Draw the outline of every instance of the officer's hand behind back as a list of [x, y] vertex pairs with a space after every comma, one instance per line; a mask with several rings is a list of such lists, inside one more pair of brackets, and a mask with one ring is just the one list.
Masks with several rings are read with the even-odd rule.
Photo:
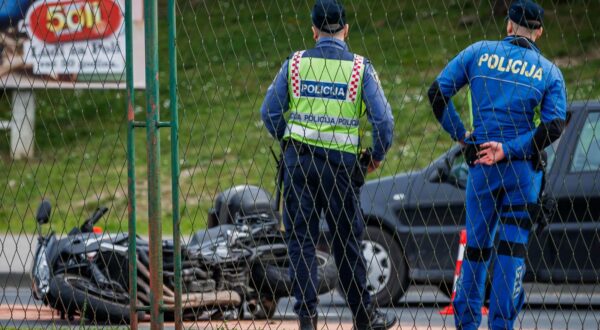
[[491, 142], [484, 143], [480, 146], [480, 150], [477, 155], [480, 158], [475, 161], [475, 164], [492, 165], [501, 161], [506, 158], [502, 147], [502, 143], [497, 142], [493, 141], [489, 141]]
[[366, 148], [368, 149], [363, 150], [360, 156], [359, 161], [362, 167], [367, 169], [367, 174], [372, 172], [379, 168], [381, 161], [377, 161], [373, 159], [372, 153], [372, 149], [370, 148]]
[[367, 173], [371, 173], [380, 167], [381, 163], [381, 161], [372, 160], [369, 164], [368, 166]]

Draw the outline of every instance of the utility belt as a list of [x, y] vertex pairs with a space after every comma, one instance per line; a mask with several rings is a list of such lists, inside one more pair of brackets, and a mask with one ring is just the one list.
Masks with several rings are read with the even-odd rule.
[[[350, 179], [353, 185], [358, 188], [362, 187], [364, 185], [369, 165], [372, 161], [372, 148], [368, 148], [363, 152], [361, 153], [350, 174]], [[282, 142], [282, 149], [284, 152], [290, 147], [294, 149], [299, 156], [309, 155], [314, 158], [324, 161], [330, 161], [325, 153], [316, 152], [317, 148], [319, 148], [290, 138]]]
[[[478, 153], [482, 150], [481, 144], [467, 143], [463, 150], [466, 163], [471, 167], [475, 166], [475, 162], [479, 159]], [[514, 158], [511, 160], [520, 160], [531, 161], [535, 171], [545, 171], [546, 166], [547, 162], [547, 154], [544, 150], [532, 156], [525, 158]], [[496, 163], [504, 163], [509, 162], [508, 158], [504, 158]]]
[[353, 184], [356, 188], [360, 188], [364, 185], [368, 171], [368, 166], [373, 162], [372, 153], [372, 148], [368, 147], [365, 151], [361, 153], [359, 158], [355, 165], [351, 176], [351, 180]]
[[296, 151], [297, 155], [302, 156], [309, 154], [314, 157], [323, 160], [327, 160], [327, 156], [318, 152], [315, 152], [317, 147], [298, 141], [292, 138], [290, 138], [282, 142], [282, 150], [285, 152], [288, 148], [292, 148]]

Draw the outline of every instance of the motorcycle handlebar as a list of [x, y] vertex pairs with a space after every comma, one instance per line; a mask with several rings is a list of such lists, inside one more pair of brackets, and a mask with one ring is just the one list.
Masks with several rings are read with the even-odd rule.
[[92, 232], [93, 230], [93, 226], [107, 213], [108, 209], [107, 207], [100, 207], [96, 209], [96, 210], [92, 215], [92, 216], [85, 221], [80, 228], [82, 232]]

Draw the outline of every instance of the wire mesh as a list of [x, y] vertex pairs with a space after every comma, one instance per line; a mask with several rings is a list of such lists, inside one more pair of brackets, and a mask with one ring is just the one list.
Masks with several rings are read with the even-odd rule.
[[[179, 114], [179, 191], [182, 250], [182, 315], [185, 327], [297, 329], [293, 284], [300, 286], [303, 293], [318, 292], [319, 328], [352, 328], [354, 318], [339, 279], [361, 276], [347, 244], [362, 237], [357, 251], [366, 264], [365, 285], [376, 308], [398, 318], [397, 329], [454, 328], [456, 316], [439, 314], [459, 291], [467, 289], [459, 278], [472, 269], [472, 249], [493, 246], [490, 259], [498, 261], [498, 244], [460, 243], [460, 233], [468, 220], [465, 204], [470, 172], [463, 152], [440, 127], [428, 99], [428, 89], [445, 66], [466, 47], [481, 40], [501, 40], [506, 36], [508, 1], [455, 1], [343, 0], [350, 29], [346, 41], [350, 51], [364, 56], [377, 73], [372, 76], [391, 106], [394, 119], [393, 140], [380, 169], [370, 173], [360, 193], [336, 190], [350, 168], [312, 157], [286, 158], [281, 174], [289, 181], [280, 192], [277, 187], [280, 143], [271, 137], [258, 111], [283, 63], [297, 51], [314, 48], [311, 16], [314, 0], [189, 0], [176, 2], [177, 43], [175, 49]], [[7, 1], [0, 6], [0, 78], [4, 86], [1, 128], [5, 128], [0, 144], [3, 189], [0, 196], [0, 328], [127, 326], [129, 318], [127, 243], [120, 234], [128, 230], [127, 132], [128, 114], [126, 110], [124, 24], [108, 20], [115, 34], [104, 34], [93, 19], [123, 15], [124, 1], [57, 1]], [[481, 296], [484, 307], [491, 307], [505, 291], [524, 292], [525, 306], [515, 314], [514, 328], [531, 329], [599, 328], [600, 222], [598, 176], [600, 170], [599, 113], [600, 45], [597, 34], [598, 1], [539, 1], [545, 9], [544, 32], [537, 44], [542, 54], [561, 70], [567, 91], [568, 121], [562, 137], [547, 148], [545, 199], [553, 211], [545, 228], [533, 227], [526, 243], [523, 287], [508, 280], [492, 286], [494, 268], [506, 277], [514, 273], [494, 264], [485, 275]], [[147, 143], [143, 129], [134, 130], [137, 249], [139, 327], [148, 327], [150, 294]], [[163, 284], [165, 327], [173, 324], [176, 285], [171, 204], [171, 136], [163, 126], [160, 144], [160, 204], [163, 232]], [[171, 113], [167, 1], [158, 1], [159, 114], [164, 121]], [[42, 16], [54, 14], [46, 33], [59, 36], [60, 13], [85, 34], [59, 40], [58, 45], [76, 44], [80, 52], [54, 52], [55, 45], [33, 31], [30, 13], [47, 6]], [[325, 83], [346, 73], [347, 68], [339, 60], [321, 65], [314, 60], [300, 73]], [[48, 224], [40, 226], [42, 235], [53, 234], [60, 244], [38, 239], [36, 213], [42, 198], [53, 204]], [[469, 121], [473, 90], [462, 89], [452, 99], [464, 123]], [[73, 232], [102, 207], [108, 207], [96, 226], [79, 229], [99, 234], [78, 236]], [[143, 28], [135, 23], [134, 61], [143, 63]], [[376, 140], [367, 116], [360, 118], [362, 148]], [[104, 49], [91, 62], [108, 61], [115, 67], [86, 69], [81, 65], [95, 49]], [[357, 196], [363, 213], [354, 217], [346, 202], [331, 206], [345, 195]], [[144, 114], [144, 90], [135, 91], [134, 119], [141, 121]], [[318, 283], [299, 279], [307, 264], [317, 270]], [[518, 98], [504, 89], [485, 90], [488, 98]], [[474, 203], [476, 210], [501, 213], [501, 206], [484, 206], [480, 194]], [[310, 99], [308, 108], [317, 115], [331, 103]], [[301, 195], [305, 206], [322, 206], [316, 211], [289, 207]], [[142, 21], [142, 2], [134, 2], [134, 20]], [[301, 239], [303, 255], [287, 244]], [[512, 233], [502, 226], [497, 235], [509, 239]], [[340, 274], [334, 256], [348, 268]], [[357, 217], [350, 227], [339, 223]], [[298, 179], [295, 189], [290, 188], [291, 177]], [[460, 245], [467, 246], [464, 258], [459, 252]], [[38, 246], [49, 245], [44, 255]], [[309, 258], [314, 245], [317, 258]], [[85, 31], [86, 19], [94, 26]], [[514, 118], [503, 124], [516, 126]], [[36, 46], [34, 37], [46, 43]]]

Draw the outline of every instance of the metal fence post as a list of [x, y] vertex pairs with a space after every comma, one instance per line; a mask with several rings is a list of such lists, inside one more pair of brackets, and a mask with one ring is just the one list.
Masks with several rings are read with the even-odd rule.
[[149, 250], [150, 258], [150, 290], [151, 330], [163, 329], [164, 316], [163, 305], [163, 275], [162, 252], [162, 233], [160, 191], [160, 144], [159, 121], [159, 86], [158, 65], [157, 0], [146, 0], [144, 4], [145, 36], [145, 50], [146, 68], [145, 72], [146, 86], [146, 121], [148, 189]]
[[171, 128], [171, 143], [172, 197], [173, 230], [174, 250], [174, 278], [175, 286], [174, 290], [175, 296], [175, 306], [174, 313], [175, 329], [178, 330], [182, 329], [182, 293], [181, 264], [181, 235], [179, 225], [179, 178], [180, 168], [179, 169], [178, 123], [177, 75], [176, 40], [176, 29], [175, 0], [168, 0], [168, 6], [167, 11], [168, 19], [169, 51], [169, 69]]
[[130, 328], [136, 330], [138, 326], [137, 313], [137, 269], [136, 236], [137, 232], [136, 223], [135, 160], [134, 127], [134, 122], [135, 118], [134, 109], [135, 102], [134, 87], [133, 58], [133, 39], [132, 0], [126, 0], [125, 5], [126, 71], [127, 111], [127, 159], [128, 181], [128, 232], [129, 236], [128, 253], [129, 264], [128, 268], [129, 280], [130, 308]]

